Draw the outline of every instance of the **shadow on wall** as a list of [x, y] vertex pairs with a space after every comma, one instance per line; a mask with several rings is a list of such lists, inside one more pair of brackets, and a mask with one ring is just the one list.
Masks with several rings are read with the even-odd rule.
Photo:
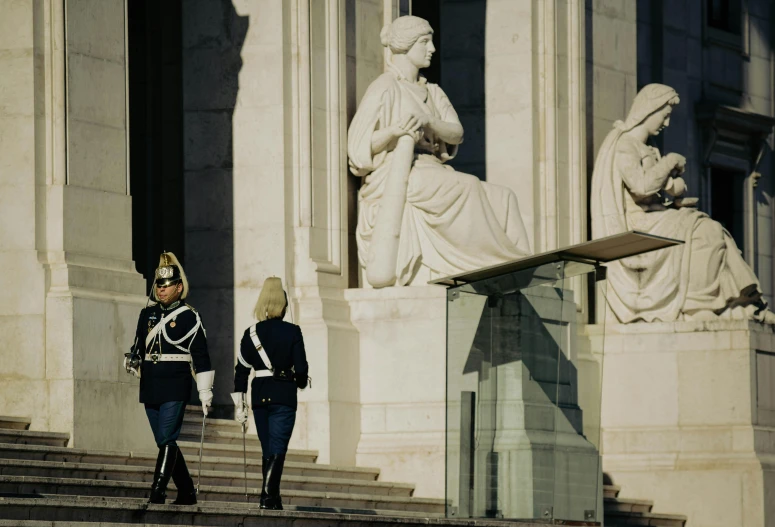
[[150, 289], [160, 253], [165, 250], [174, 252], [185, 267], [183, 216], [183, 153], [181, 15], [181, 0], [171, 0], [160, 3], [150, 0], [134, 0], [127, 5], [128, 31], [128, 76], [130, 163], [130, 192], [132, 196], [132, 251], [137, 271], [145, 277]]
[[215, 405], [231, 404], [228, 394], [232, 385], [234, 337], [234, 314], [233, 169], [234, 165], [233, 138], [233, 116], [239, 88], [239, 74], [242, 67], [241, 52], [249, 26], [249, 17], [238, 15], [231, 0], [186, 0], [182, 6], [183, 119], [184, 217], [186, 270], [192, 287], [191, 303], [200, 310], [206, 328], [213, 367], [216, 371]]

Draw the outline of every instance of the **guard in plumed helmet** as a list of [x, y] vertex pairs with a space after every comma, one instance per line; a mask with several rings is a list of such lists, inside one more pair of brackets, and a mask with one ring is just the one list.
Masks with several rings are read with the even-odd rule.
[[159, 449], [150, 496], [149, 503], [164, 504], [166, 497], [166, 489], [171, 477], [177, 489], [176, 505], [196, 505], [196, 491], [182, 454], [176, 443], [182, 427], [185, 408], [195, 378], [203, 411], [206, 416], [213, 399], [212, 390], [214, 375], [209, 357], [205, 330], [199, 313], [184, 301], [188, 294], [189, 286], [184, 270], [172, 252], [162, 252], [158, 268], [155, 272], [155, 279], [148, 306], [140, 312], [134, 345], [125, 357], [125, 366], [128, 372], [140, 377], [140, 401], [144, 405], [155, 440]]

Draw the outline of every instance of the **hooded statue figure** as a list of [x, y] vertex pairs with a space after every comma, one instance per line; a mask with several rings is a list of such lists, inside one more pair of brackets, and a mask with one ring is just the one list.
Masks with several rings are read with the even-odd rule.
[[770, 323], [773, 317], [762, 300], [758, 279], [744, 260], [730, 233], [706, 214], [695, 209], [697, 199], [684, 197], [687, 187], [682, 177], [686, 161], [683, 156], [673, 153], [661, 156], [658, 150], [645, 143], [668, 125], [672, 108], [680, 102], [677, 92], [667, 85], [649, 84], [637, 94], [626, 120], [616, 122], [601, 146], [595, 163], [592, 182], [591, 209], [593, 239], [633, 230], [684, 241], [683, 245], [624, 259], [608, 265], [608, 303], [619, 322], [692, 320], [716, 318], [752, 318]]

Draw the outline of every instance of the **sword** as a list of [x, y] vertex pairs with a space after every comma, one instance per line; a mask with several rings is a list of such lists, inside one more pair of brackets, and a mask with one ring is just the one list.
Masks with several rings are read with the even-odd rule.
[[247, 476], [246, 449], [246, 434], [247, 422], [242, 423], [243, 441], [243, 460], [244, 474], [245, 490], [246, 502], [249, 503], [248, 487]]
[[196, 491], [197, 496], [199, 493], [201, 478], [202, 459], [203, 451], [204, 434], [205, 430], [205, 425], [207, 414], [206, 416], [206, 412], [203, 417], [201, 438], [200, 442], [199, 463], [198, 475]]

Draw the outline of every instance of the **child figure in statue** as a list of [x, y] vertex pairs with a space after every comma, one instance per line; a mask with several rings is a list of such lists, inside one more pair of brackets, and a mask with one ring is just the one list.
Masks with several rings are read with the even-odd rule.
[[617, 121], [600, 148], [594, 168], [591, 199], [593, 237], [598, 238], [633, 230], [685, 241], [684, 245], [621, 260], [608, 265], [608, 302], [619, 323], [711, 319], [721, 316], [725, 318], [750, 318], [769, 323], [775, 322], [775, 316], [765, 308], [757, 278], [744, 260], [729, 232], [706, 214], [696, 209], [697, 199], [684, 197], [687, 188], [682, 176], [687, 160], [679, 154], [670, 153], [662, 157], [657, 149], [646, 145], [649, 137], [656, 136], [669, 125], [672, 108], [679, 103], [678, 93], [668, 86], [651, 83], [638, 92], [625, 122]]
[[356, 235], [360, 263], [366, 269], [367, 279], [372, 286], [424, 284], [431, 278], [453, 274], [527, 256], [531, 252], [515, 194], [509, 189], [481, 182], [477, 177], [458, 172], [444, 164], [454, 157], [463, 138], [463, 128], [449, 99], [439, 86], [428, 82], [418, 71], [428, 66], [435, 49], [432, 40], [433, 31], [426, 20], [404, 15], [382, 29], [381, 38], [385, 49], [387, 70], [369, 86], [351, 123], [348, 134], [348, 155], [352, 173], [365, 179], [359, 193], [359, 215]]

